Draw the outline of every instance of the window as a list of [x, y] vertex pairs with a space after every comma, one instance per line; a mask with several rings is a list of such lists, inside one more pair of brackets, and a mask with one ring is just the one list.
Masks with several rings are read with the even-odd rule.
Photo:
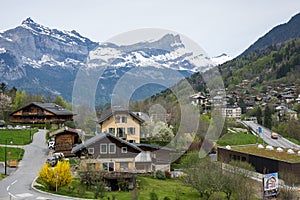
[[127, 147], [122, 147], [121, 149], [121, 153], [127, 153]]
[[116, 145], [114, 144], [109, 144], [109, 153], [112, 154], [116, 153]]
[[114, 162], [106, 162], [102, 163], [102, 169], [108, 171], [114, 171], [114, 166], [115, 168]]
[[109, 133], [110, 133], [114, 135], [115, 133], [115, 128], [109, 128]]
[[100, 144], [100, 153], [102, 154], [106, 154], [107, 152], [107, 144]]
[[125, 138], [125, 128], [117, 128], [117, 137]]
[[137, 141], [134, 140], [130, 140], [127, 142], [131, 143], [135, 143]]
[[130, 135], [135, 135], [135, 127], [131, 127], [127, 128], [127, 134]]
[[129, 169], [128, 168], [128, 162], [123, 162], [121, 163], [120, 164], [120, 169], [123, 170]]
[[88, 148], [88, 154], [94, 154], [94, 148]]
[[127, 123], [127, 117], [126, 116], [122, 116], [122, 123]]
[[115, 119], [115, 123], [120, 123], [120, 116], [116, 116]]

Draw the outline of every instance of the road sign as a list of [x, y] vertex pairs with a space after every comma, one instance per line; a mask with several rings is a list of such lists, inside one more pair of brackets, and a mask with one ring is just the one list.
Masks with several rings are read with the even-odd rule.
[[258, 127], [258, 130], [261, 135], [262, 132], [262, 127]]

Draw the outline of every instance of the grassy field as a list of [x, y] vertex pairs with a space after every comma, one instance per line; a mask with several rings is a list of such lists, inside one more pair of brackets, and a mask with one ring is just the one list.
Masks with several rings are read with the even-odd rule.
[[[19, 148], [15, 148], [7, 147], [7, 160], [16, 160], [20, 161], [22, 158], [24, 154], [24, 149]], [[5, 147], [0, 147], [0, 162], [4, 162], [5, 158]], [[10, 151], [10, 156], [9, 154]]]
[[[199, 200], [199, 195], [196, 191], [189, 187], [184, 186], [179, 179], [173, 179], [159, 180], [151, 177], [145, 176], [138, 176], [137, 181], [139, 185], [139, 200], [150, 200], [150, 194], [153, 190], [157, 195], [160, 200], [168, 196], [170, 199], [176, 199], [177, 196], [181, 200]], [[73, 181], [72, 185], [74, 188], [70, 191], [69, 187], [65, 187], [59, 188], [58, 194], [71, 196], [76, 197], [88, 198], [93, 199], [95, 195], [90, 191], [85, 191], [85, 186], [79, 185], [78, 181]], [[113, 200], [113, 196], [118, 200], [126, 200], [131, 199], [131, 192], [117, 191], [115, 192], [106, 192], [105, 194], [106, 198], [103, 199], [108, 199], [108, 197]]]
[[7, 142], [8, 145], [12, 140], [12, 144], [15, 145], [25, 145], [31, 143], [31, 136], [38, 131], [37, 129], [15, 130], [0, 129], [0, 144], [4, 144]]
[[217, 144], [221, 146], [232, 145], [240, 145], [251, 144], [262, 143], [262, 139], [255, 136], [251, 134], [239, 133], [234, 133], [230, 132], [226, 134], [221, 138], [217, 141]]

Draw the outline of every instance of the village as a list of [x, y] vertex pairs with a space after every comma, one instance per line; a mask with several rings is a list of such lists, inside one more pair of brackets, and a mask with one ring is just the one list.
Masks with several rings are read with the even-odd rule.
[[[69, 126], [65, 123], [73, 120], [74, 112], [54, 103], [32, 102], [10, 114], [10, 124], [19, 124], [15, 127], [2, 124], [3, 129], [26, 129], [30, 126], [30, 136], [32, 140], [31, 126], [38, 125], [45, 128], [50, 128], [46, 136], [47, 141], [45, 145], [49, 152], [45, 163], [54, 168], [62, 161], [71, 161], [71, 170], [73, 175], [79, 177], [84, 184], [90, 186], [101, 180], [106, 191], [131, 191], [139, 187], [138, 176], [142, 174], [160, 176], [176, 179], [184, 175], [185, 170], [181, 168], [174, 168], [173, 157], [179, 154], [185, 155], [188, 151], [149, 143], [144, 143], [151, 135], [143, 133], [143, 125], [160, 121], [167, 122], [171, 115], [167, 113], [163, 114], [152, 112], [149, 117], [145, 113], [126, 110], [106, 110], [95, 123], [96, 129], [95, 134], [87, 133], [84, 130]], [[298, 120], [298, 110], [300, 102], [299, 89], [295, 86], [280, 85], [276, 87], [266, 87], [265, 91], [259, 94], [254, 90], [249, 90], [250, 85], [249, 81], [245, 80], [232, 91], [220, 91], [220, 94], [228, 93], [223, 100], [221, 95], [210, 99], [210, 96], [202, 92], [193, 94], [189, 97], [191, 105], [201, 108], [201, 115], [207, 115], [212, 110], [211, 105], [221, 101], [227, 102], [220, 113], [228, 120], [244, 124], [243, 128], [227, 127], [228, 131], [239, 130], [263, 139], [262, 134], [266, 134], [265, 143], [257, 142], [244, 145], [229, 145], [223, 146], [219, 145], [211, 147], [217, 151], [208, 152], [212, 160], [218, 161], [224, 164], [229, 164], [233, 161], [241, 161], [251, 164], [257, 173], [256, 177], [263, 179], [262, 174], [277, 174], [276, 181], [276, 186], [263, 192], [267, 195], [278, 195], [278, 173], [282, 181], [283, 173], [288, 173], [296, 177], [300, 177], [300, 145], [292, 143], [281, 143], [284, 138], [278, 133], [280, 137], [275, 139], [270, 137], [271, 132], [261, 124], [258, 124], [259, 118], [251, 111], [258, 107], [265, 109], [268, 105], [274, 108], [273, 120], [277, 123]], [[11, 159], [7, 164], [5, 159], [5, 168], [15, 168], [19, 165]], [[246, 123], [251, 122], [259, 127], [255, 128]], [[101, 172], [101, 176], [95, 172]], [[283, 156], [283, 152], [288, 152]], [[196, 148], [196, 152], [200, 150]], [[49, 127], [56, 127], [55, 129]]]

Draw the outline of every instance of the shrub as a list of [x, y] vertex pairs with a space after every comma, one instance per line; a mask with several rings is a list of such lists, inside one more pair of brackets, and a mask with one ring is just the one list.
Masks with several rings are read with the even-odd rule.
[[72, 182], [72, 174], [71, 170], [70, 165], [68, 162], [64, 161], [59, 161], [57, 165], [53, 168], [46, 163], [42, 168], [39, 173], [39, 176], [48, 187], [51, 190], [55, 190], [56, 186], [59, 187], [65, 186]]
[[165, 180], [166, 178], [166, 177], [165, 173], [160, 170], [159, 170], [157, 171], [156, 172], [156, 178], [158, 179]]
[[104, 185], [104, 183], [100, 181], [100, 182], [97, 183], [95, 187], [94, 193], [94, 197], [96, 200], [99, 196], [102, 200], [103, 197], [105, 197], [105, 193], [106, 191]]
[[158, 197], [156, 193], [152, 190], [152, 192], [150, 192], [150, 200], [158, 200]]

